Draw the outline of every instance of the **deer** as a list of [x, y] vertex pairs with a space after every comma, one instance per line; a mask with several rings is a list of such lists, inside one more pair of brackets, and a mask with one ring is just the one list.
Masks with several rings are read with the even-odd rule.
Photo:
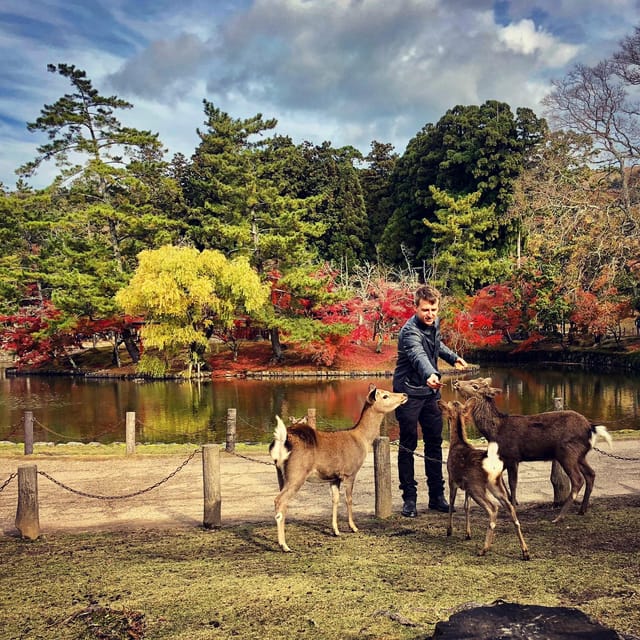
[[572, 410], [553, 411], [528, 415], [511, 415], [499, 412], [494, 398], [502, 390], [491, 386], [491, 378], [477, 378], [469, 380], [458, 380], [453, 383], [453, 388], [461, 393], [463, 398], [476, 398], [472, 413], [474, 423], [481, 434], [489, 440], [497, 442], [508, 477], [511, 505], [517, 506], [516, 492], [518, 479], [518, 464], [523, 461], [541, 461], [556, 460], [568, 475], [571, 487], [569, 495], [562, 505], [559, 513], [553, 522], [560, 522], [566, 515], [572, 503], [576, 501], [581, 488], [585, 486], [584, 496], [579, 511], [581, 515], [586, 514], [595, 479], [595, 472], [587, 462], [586, 457], [597, 441], [598, 436], [604, 438], [611, 448], [612, 440], [605, 426], [592, 424], [586, 417]]
[[438, 404], [443, 415], [449, 420], [450, 444], [447, 464], [449, 491], [449, 507], [447, 536], [452, 536], [454, 505], [458, 488], [465, 492], [464, 508], [467, 540], [471, 539], [470, 516], [470, 497], [485, 510], [490, 518], [483, 547], [477, 554], [484, 557], [493, 544], [498, 511], [498, 505], [491, 499], [492, 495], [508, 512], [515, 527], [521, 550], [522, 560], [529, 560], [529, 553], [514, 506], [510, 502], [502, 474], [504, 466], [499, 454], [499, 448], [497, 442], [489, 442], [487, 450], [474, 447], [467, 439], [466, 425], [471, 419], [475, 398], [470, 398], [464, 405], [458, 401], [446, 402], [439, 400]]
[[394, 410], [409, 399], [407, 395], [379, 389], [371, 384], [358, 421], [350, 429], [332, 432], [318, 430], [303, 423], [287, 425], [277, 415], [273, 441], [268, 450], [275, 463], [280, 491], [274, 501], [279, 546], [285, 552], [291, 552], [285, 537], [285, 520], [289, 502], [310, 477], [330, 483], [332, 499], [332, 529], [335, 536], [340, 536], [337, 519], [340, 487], [344, 483], [349, 527], [354, 532], [359, 531], [353, 519], [352, 494], [355, 479], [375, 438], [379, 436], [380, 428], [384, 415]]

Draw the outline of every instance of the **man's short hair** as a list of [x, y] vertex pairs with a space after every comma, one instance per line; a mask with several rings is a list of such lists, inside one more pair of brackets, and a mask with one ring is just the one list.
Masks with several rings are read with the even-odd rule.
[[441, 297], [441, 294], [438, 289], [431, 285], [426, 284], [419, 287], [416, 291], [414, 297], [414, 302], [416, 307], [418, 306], [421, 300], [425, 300], [431, 304], [433, 304], [439, 301]]

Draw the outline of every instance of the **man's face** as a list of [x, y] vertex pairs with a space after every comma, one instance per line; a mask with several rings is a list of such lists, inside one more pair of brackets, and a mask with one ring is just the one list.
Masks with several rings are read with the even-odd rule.
[[416, 315], [421, 322], [429, 326], [434, 324], [437, 318], [439, 310], [439, 301], [431, 302], [424, 300], [420, 300], [418, 304], [415, 308]]

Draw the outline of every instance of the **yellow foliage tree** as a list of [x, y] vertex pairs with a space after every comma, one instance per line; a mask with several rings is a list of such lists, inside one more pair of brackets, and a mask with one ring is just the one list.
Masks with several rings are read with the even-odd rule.
[[[183, 349], [188, 349], [190, 356], [189, 371], [192, 364], [200, 365], [213, 333], [228, 331], [239, 314], [251, 315], [261, 310], [269, 300], [269, 288], [261, 283], [258, 275], [244, 256], [229, 260], [219, 251], [170, 246], [165, 246], [158, 249], [142, 251], [138, 256], [138, 266], [128, 285], [117, 293], [116, 301], [126, 314], [143, 316], [146, 320], [141, 335], [145, 348], [157, 349], [164, 354], [164, 366]], [[150, 361], [142, 358], [141, 369], [150, 368]]]

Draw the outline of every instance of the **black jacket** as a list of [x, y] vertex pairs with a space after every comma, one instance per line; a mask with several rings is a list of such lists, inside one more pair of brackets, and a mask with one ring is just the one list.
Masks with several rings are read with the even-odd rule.
[[437, 366], [439, 357], [453, 366], [459, 356], [446, 346], [441, 340], [439, 327], [441, 322], [438, 318], [432, 326], [425, 325], [414, 315], [405, 324], [399, 332], [397, 361], [393, 379], [393, 392], [404, 392], [411, 396], [428, 396], [439, 392], [426, 386], [426, 380], [434, 373], [440, 376]]

